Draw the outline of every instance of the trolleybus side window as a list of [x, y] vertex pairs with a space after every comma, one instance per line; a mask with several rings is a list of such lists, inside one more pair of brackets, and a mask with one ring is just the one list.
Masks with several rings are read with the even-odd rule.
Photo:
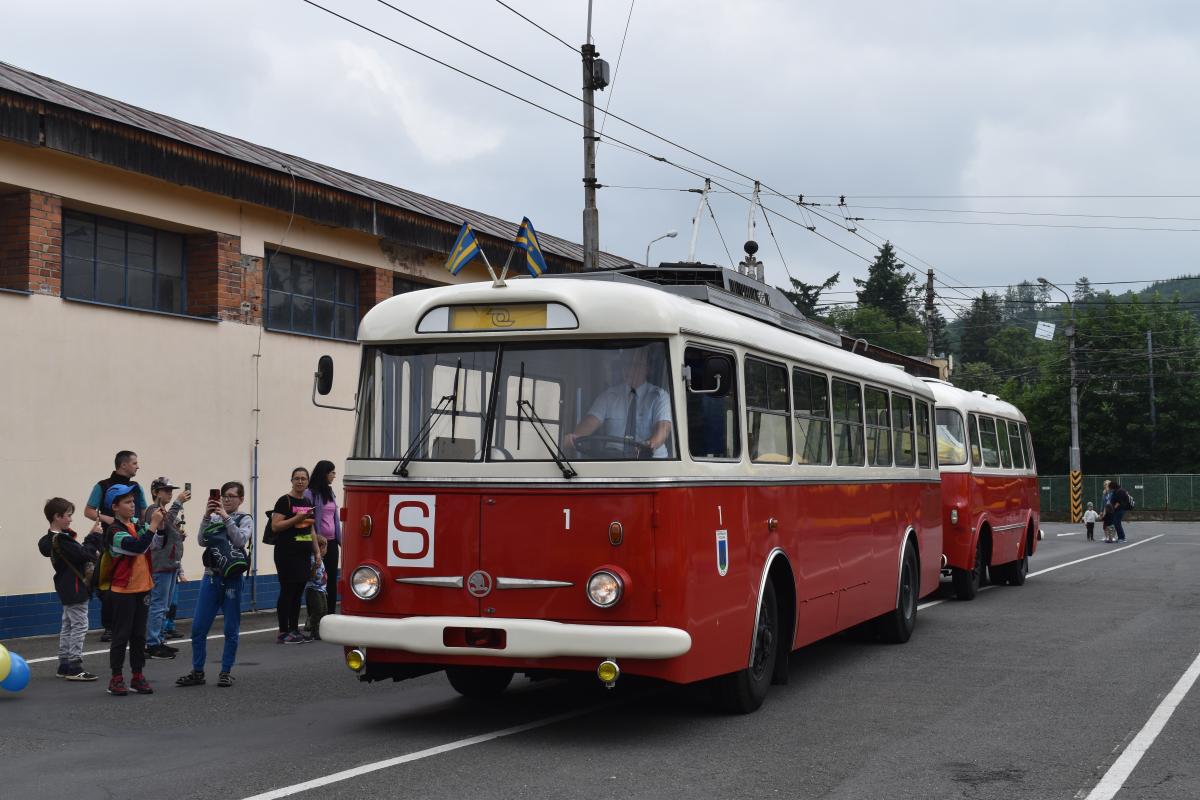
[[865, 392], [866, 430], [866, 449], [868, 466], [892, 466], [891, 445], [891, 433], [889, 419], [888, 395], [886, 391], [866, 387]]
[[891, 400], [895, 461], [896, 466], [910, 467], [916, 465], [916, 457], [914, 437], [915, 433], [915, 425], [912, 399], [909, 395], [897, 394], [892, 394]]
[[837, 465], [842, 466], [862, 466], [864, 462], [863, 408], [862, 403], [861, 390], [858, 384], [836, 379], [832, 380], [834, 431]]
[[1024, 458], [1019, 422], [1008, 421], [1008, 431], [1013, 462], [1013, 467], [1023, 470], [1027, 467]]
[[787, 370], [785, 366], [766, 362], [748, 356], [744, 362], [748, 450], [753, 462], [790, 464], [791, 460], [790, 408]]
[[684, 354], [687, 377], [685, 384], [689, 449], [690, 455], [696, 459], [740, 459], [739, 417], [737, 411], [737, 400], [735, 360], [731, 354], [698, 347], [687, 347]]
[[795, 368], [793, 373], [794, 420], [797, 460], [798, 464], [812, 464], [827, 465], [831, 463], [829, 395], [827, 378], [821, 374]]
[[1000, 467], [1000, 460], [997, 445], [995, 421], [992, 417], [980, 415], [978, 420], [984, 467], [995, 468]]
[[1022, 436], [1022, 440], [1024, 447], [1024, 452], [1027, 468], [1032, 472], [1036, 472], [1036, 463], [1034, 451], [1029, 430], [1027, 424], [1023, 423], [1020, 425]]
[[957, 410], [946, 408], [937, 408], [935, 412], [936, 421], [938, 456], [938, 466], [955, 466], [967, 464], [967, 440], [962, 416]]
[[980, 439], [977, 418], [975, 414], [969, 414], [968, 419], [971, 460], [973, 466], [978, 467], [983, 465], [982, 454], [980, 446]]
[[1010, 449], [1010, 443], [1008, 434], [1006, 421], [1000, 418], [995, 419], [999, 447], [1001, 463], [1004, 468], [1013, 468], [1013, 456]]
[[923, 468], [929, 468], [933, 466], [932, 457], [930, 415], [930, 406], [922, 400], [916, 400], [916, 434], [918, 465]]

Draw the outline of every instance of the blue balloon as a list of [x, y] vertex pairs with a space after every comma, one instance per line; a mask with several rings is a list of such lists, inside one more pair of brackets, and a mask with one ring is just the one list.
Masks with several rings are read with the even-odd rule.
[[0, 682], [0, 687], [11, 692], [19, 692], [28, 685], [30, 677], [30, 670], [26, 661], [19, 655], [10, 651], [11, 666], [9, 673], [4, 680]]

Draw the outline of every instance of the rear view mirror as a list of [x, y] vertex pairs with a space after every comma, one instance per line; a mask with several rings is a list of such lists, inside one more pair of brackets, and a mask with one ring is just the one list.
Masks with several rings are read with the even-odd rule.
[[328, 355], [324, 355], [320, 357], [315, 375], [315, 387], [318, 394], [323, 396], [327, 395], [332, 391], [334, 368], [332, 357]]

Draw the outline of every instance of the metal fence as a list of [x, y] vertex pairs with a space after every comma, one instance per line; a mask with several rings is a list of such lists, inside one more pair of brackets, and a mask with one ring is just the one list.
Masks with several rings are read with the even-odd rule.
[[[1119, 474], [1111, 475], [1083, 476], [1083, 503], [1093, 502], [1099, 512], [1104, 479], [1114, 479], [1129, 492], [1136, 505], [1136, 512], [1177, 513], [1200, 512], [1200, 475], [1180, 474]], [[1065, 475], [1039, 476], [1041, 507], [1043, 514], [1068, 515], [1070, 502], [1069, 477]]]

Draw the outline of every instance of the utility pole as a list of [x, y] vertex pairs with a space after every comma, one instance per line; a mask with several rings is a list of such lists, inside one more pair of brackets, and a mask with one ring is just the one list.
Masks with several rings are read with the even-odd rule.
[[927, 358], [931, 360], [934, 358], [934, 330], [933, 326], [934, 314], [934, 271], [930, 268], [927, 273], [925, 306], [926, 320]]
[[1146, 332], [1149, 366], [1149, 391], [1150, 409], [1152, 457], [1156, 449], [1156, 408], [1154, 378], [1153, 343], [1152, 336], [1152, 330], [1147, 330]]
[[1038, 282], [1052, 287], [1063, 293], [1067, 304], [1069, 316], [1066, 332], [1069, 354], [1070, 376], [1070, 443], [1069, 458], [1070, 478], [1069, 476], [1071, 520], [1075, 524], [1082, 520], [1082, 479], [1079, 434], [1076, 339], [1076, 323], [1073, 303], [1070, 295], [1060, 287], [1044, 278], [1038, 278]]
[[595, 175], [596, 146], [594, 92], [605, 88], [609, 82], [609, 67], [607, 62], [597, 58], [598, 54], [592, 42], [591, 28], [592, 18], [592, 1], [588, 2], [587, 42], [581, 47], [583, 76], [584, 175], [583, 246], [583, 271], [591, 271], [597, 268], [599, 247], [598, 210], [596, 203], [596, 193], [597, 183]]

